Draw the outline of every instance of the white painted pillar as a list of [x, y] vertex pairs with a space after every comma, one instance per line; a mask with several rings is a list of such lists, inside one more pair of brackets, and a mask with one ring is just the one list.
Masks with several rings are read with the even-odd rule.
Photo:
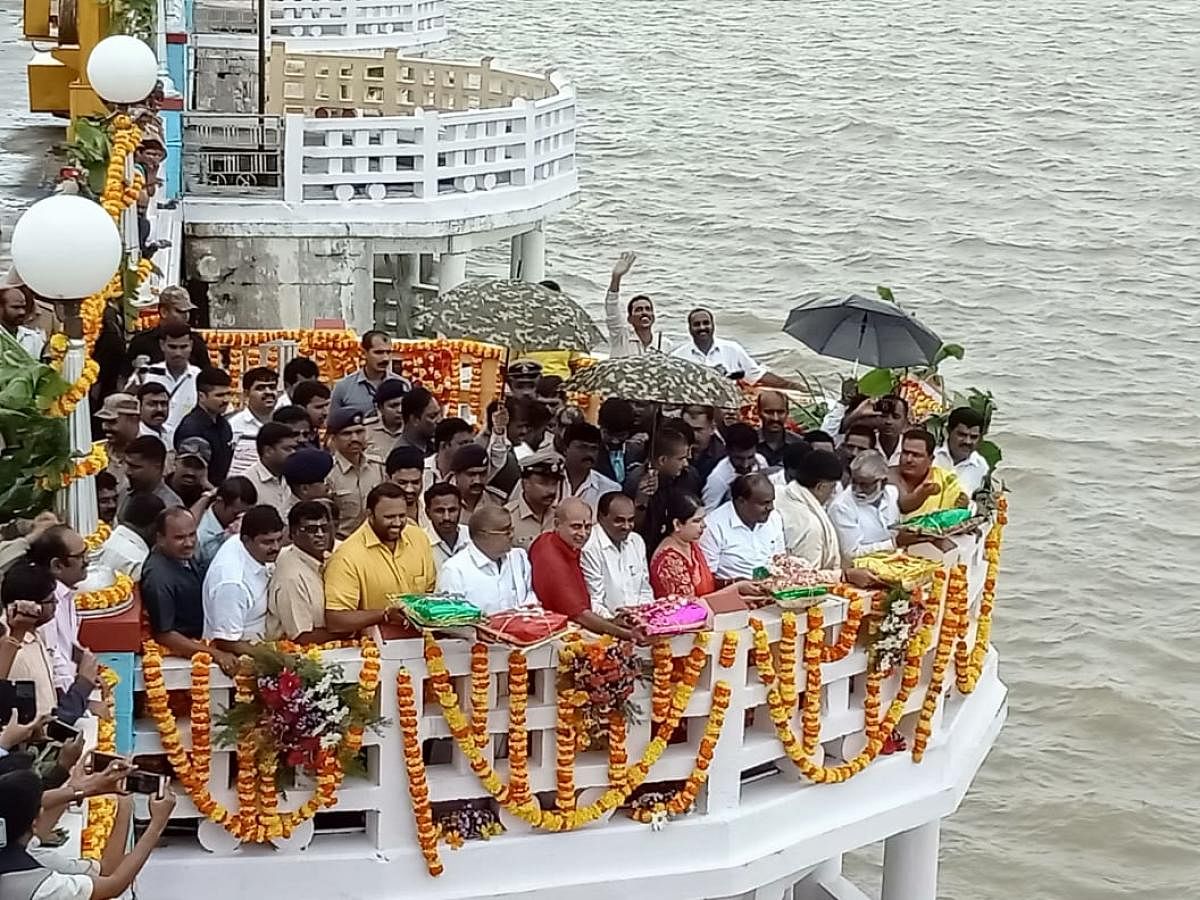
[[467, 255], [464, 251], [459, 253], [441, 253], [439, 259], [439, 294], [445, 293], [466, 280], [466, 273]]
[[939, 819], [910, 830], [893, 835], [885, 840], [883, 879], [881, 900], [936, 900], [940, 827]]
[[536, 283], [545, 279], [545, 234], [543, 228], [540, 224], [537, 228], [521, 235], [521, 257], [522, 265], [521, 280]]
[[515, 280], [520, 280], [523, 275], [522, 255], [523, 241], [523, 235], [516, 235], [510, 239], [510, 279]]

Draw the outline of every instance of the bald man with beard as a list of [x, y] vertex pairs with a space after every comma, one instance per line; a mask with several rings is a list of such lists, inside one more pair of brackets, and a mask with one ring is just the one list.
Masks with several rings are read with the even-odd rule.
[[529, 555], [532, 566], [532, 587], [545, 609], [562, 614], [589, 631], [612, 635], [623, 640], [636, 640], [638, 635], [614, 621], [607, 620], [593, 611], [581, 562], [581, 552], [592, 532], [593, 516], [591, 507], [579, 497], [566, 497], [558, 504], [554, 513], [554, 529], [539, 536], [530, 547]]

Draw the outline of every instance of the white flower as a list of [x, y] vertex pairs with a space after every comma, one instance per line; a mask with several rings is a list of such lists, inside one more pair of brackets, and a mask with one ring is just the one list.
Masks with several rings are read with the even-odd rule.
[[650, 824], [653, 831], [659, 831], [663, 830], [669, 821], [669, 817], [666, 810], [661, 808], [654, 811], [651, 815]]
[[320, 737], [320, 746], [324, 749], [329, 750], [338, 746], [342, 738], [340, 734], [335, 732], [327, 734]]
[[909, 611], [910, 607], [909, 601], [905, 600], [897, 600], [891, 605], [890, 610], [892, 614], [900, 616], [904, 615]]

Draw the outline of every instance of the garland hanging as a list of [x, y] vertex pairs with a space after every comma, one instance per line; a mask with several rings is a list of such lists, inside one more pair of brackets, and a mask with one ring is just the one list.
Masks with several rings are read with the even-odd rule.
[[[114, 826], [117, 807], [117, 799], [110, 795], [88, 798], [86, 824], [81, 833], [80, 854], [85, 859], [98, 860], [102, 857]], [[116, 738], [115, 705], [113, 689], [119, 682], [119, 678], [111, 668], [101, 665], [99, 671], [101, 697], [107, 709], [108, 715], [99, 719], [97, 725], [97, 739], [95, 751], [115, 755], [117, 748]]]
[[1007, 523], [1007, 496], [1001, 493], [997, 500], [996, 518], [985, 542], [985, 559], [987, 563], [974, 644], [969, 651], [965, 640], [966, 628], [962, 626], [955, 653], [956, 686], [961, 693], [968, 694], [973, 692], [978, 682], [986, 657], [989, 643], [1004, 527]]

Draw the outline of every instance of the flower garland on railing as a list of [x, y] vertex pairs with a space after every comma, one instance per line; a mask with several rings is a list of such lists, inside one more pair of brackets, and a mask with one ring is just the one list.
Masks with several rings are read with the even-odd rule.
[[[117, 800], [111, 795], [88, 798], [86, 824], [81, 833], [80, 854], [85, 859], [98, 860], [102, 857], [115, 823]], [[114, 754], [117, 748], [116, 735], [114, 688], [120, 679], [111, 668], [101, 665], [99, 669], [100, 687], [102, 699], [109, 715], [98, 720], [95, 752]]]
[[444, 869], [438, 854], [438, 831], [433, 819], [426, 773], [418, 732], [419, 726], [415, 695], [411, 675], [404, 668], [397, 672], [397, 700], [408, 784], [419, 844], [430, 875], [437, 877]]
[[[821, 668], [822, 652], [825, 646], [823, 622], [823, 609], [819, 606], [811, 606], [807, 612], [807, 628], [804, 647], [805, 685], [802, 719], [803, 751], [806, 757], [810, 757], [815, 751], [819, 742], [822, 686], [821, 679]], [[790, 709], [794, 707], [794, 688], [793, 684], [793, 699], [789, 700], [781, 690], [781, 699]]]
[[647, 778], [650, 770], [666, 749], [668, 741], [675, 731], [692, 696], [707, 658], [708, 632], [700, 632], [695, 635], [693, 648], [684, 659], [683, 673], [673, 688], [669, 711], [639, 761], [629, 768], [626, 782], [620, 787], [610, 786], [598, 800], [588, 806], [568, 812], [542, 809], [534, 797], [518, 804], [474, 743], [468, 718], [460, 706], [441, 649], [431, 636], [426, 636], [425, 657], [432, 685], [452, 735], [480, 782], [504, 809], [532, 826], [551, 831], [575, 830], [593, 822], [622, 804]]
[[490, 737], [488, 730], [488, 698], [490, 679], [488, 666], [489, 660], [488, 646], [477, 641], [472, 647], [471, 656], [471, 706], [472, 728], [476, 745], [482, 750], [487, 747]]
[[[346, 769], [340, 759], [357, 755], [365, 733], [361, 724], [350, 725], [337, 748], [323, 748], [316, 759], [316, 783], [312, 795], [296, 811], [277, 812], [277, 788], [269, 762], [265, 771], [259, 766], [255, 732], [245, 728], [238, 733], [237, 812], [232, 812], [213, 799], [208, 786], [211, 763], [210, 673], [211, 657], [206, 653], [196, 654], [192, 660], [191, 699], [191, 752], [184, 749], [176, 720], [171, 711], [163, 677], [161, 650], [151, 641], [144, 648], [143, 669], [148, 709], [159, 732], [161, 742], [175, 773], [199, 812], [244, 842], [259, 842], [278, 837], [288, 838], [296, 828], [321, 810], [336, 804], [336, 793], [344, 778]], [[357, 687], [358, 698], [365, 707], [373, 704], [378, 688], [380, 668], [378, 647], [366, 637], [360, 644], [362, 662]], [[235, 704], [251, 702], [255, 692], [255, 676], [240, 672], [236, 682]], [[271, 783], [266, 783], [266, 774], [271, 774]]]
[[783, 611], [781, 618], [781, 632], [779, 644], [779, 680], [780, 694], [784, 703], [794, 707], [798, 699], [796, 682], [797, 676], [797, 635], [796, 614], [791, 611]]
[[528, 737], [526, 722], [529, 683], [527, 658], [519, 651], [513, 651], [509, 656], [508, 684], [509, 688], [509, 723], [508, 742], [509, 764], [509, 795], [513, 803], [523, 804], [529, 801], [530, 795], [528, 762], [529, 758]]
[[674, 672], [674, 658], [668, 641], [658, 641], [653, 644], [651, 651], [653, 674], [651, 693], [651, 703], [652, 721], [656, 724], [666, 719], [670, 707], [671, 685]]
[[765, 685], [769, 687], [775, 682], [775, 672], [772, 655], [764, 624], [761, 620], [751, 617], [748, 621], [753, 633], [754, 654], [753, 658], [759, 679]]
[[95, 530], [84, 538], [85, 544], [89, 552], [93, 552], [100, 548], [108, 539], [112, 533], [112, 527], [104, 521], [99, 521]]
[[969, 615], [966, 567], [960, 563], [950, 572], [931, 676], [915, 730], [912, 757], [915, 762], [920, 763], [932, 733], [932, 720], [942, 696], [942, 688], [946, 669], [950, 662], [956, 638]]
[[981, 673], [988, 649], [1004, 528], [1007, 523], [1007, 496], [1001, 493], [997, 500], [996, 518], [985, 542], [985, 559], [987, 564], [974, 643], [969, 652], [966, 643], [966, 622], [962, 623], [955, 653], [956, 685], [961, 693], [968, 694], [974, 691]]
[[[839, 661], [849, 655], [856, 643], [867, 605], [864, 601], [862, 593], [848, 584], [838, 583], [832, 588], [831, 593], [848, 600], [845, 620], [842, 624], [837, 641], [833, 644], [824, 644], [821, 649], [821, 661], [826, 663]], [[870, 598], [882, 598], [883, 592], [875, 592]]]
[[134, 584], [133, 579], [124, 573], [117, 571], [113, 584], [107, 587], [90, 591], [76, 593], [73, 599], [76, 609], [80, 611], [97, 611], [115, 609], [126, 603], [132, 595]]
[[722, 668], [730, 668], [735, 664], [738, 647], [740, 643], [740, 631], [730, 630], [724, 633], [719, 654], [719, 663]]

